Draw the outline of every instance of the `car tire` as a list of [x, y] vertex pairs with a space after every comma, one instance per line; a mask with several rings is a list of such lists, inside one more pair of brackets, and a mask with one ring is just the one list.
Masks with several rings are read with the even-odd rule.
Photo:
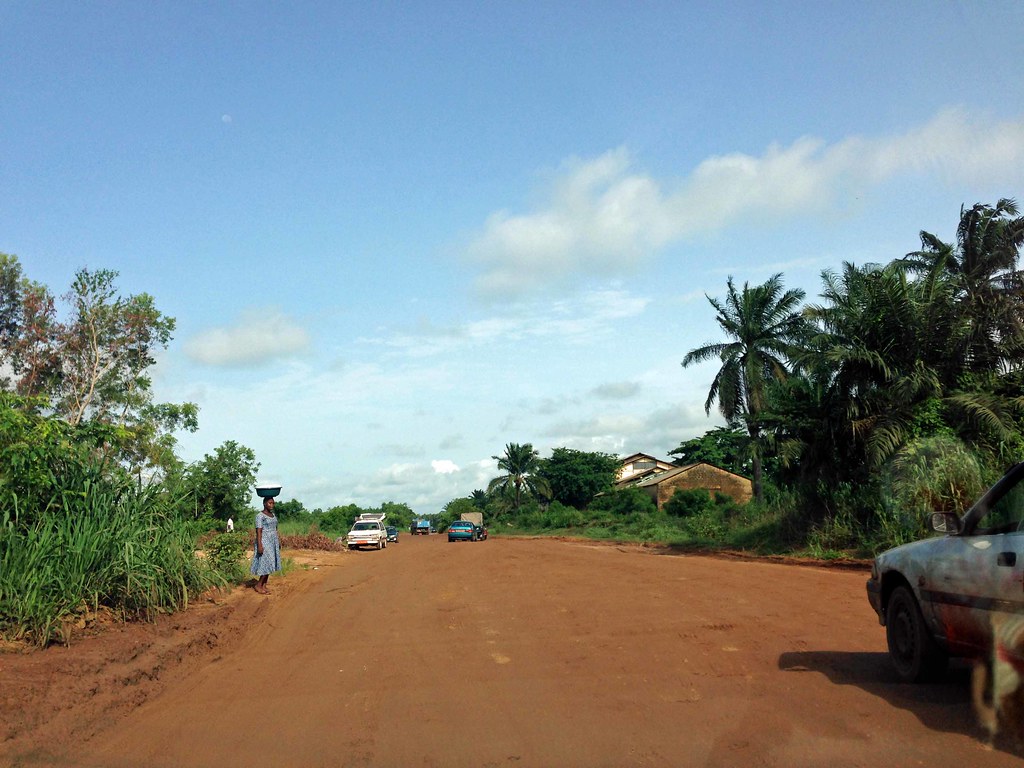
[[917, 601], [909, 587], [902, 585], [894, 589], [888, 600], [886, 615], [886, 634], [889, 654], [899, 678], [904, 682], [924, 682], [936, 679], [946, 668], [949, 658], [938, 646], [929, 632]]

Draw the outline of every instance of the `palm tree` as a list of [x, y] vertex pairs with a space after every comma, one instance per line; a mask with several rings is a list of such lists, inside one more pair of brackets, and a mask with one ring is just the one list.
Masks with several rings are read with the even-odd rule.
[[519, 511], [523, 491], [541, 495], [548, 495], [550, 490], [546, 481], [535, 474], [539, 467], [539, 454], [530, 443], [521, 444], [508, 443], [503, 456], [492, 456], [498, 463], [498, 469], [506, 473], [494, 479], [488, 485], [487, 493], [501, 490], [511, 493], [513, 500], [513, 509]]
[[861, 267], [845, 262], [840, 276], [830, 271], [823, 272], [823, 304], [805, 308], [805, 317], [816, 322], [818, 332], [799, 361], [808, 378], [816, 384], [817, 402], [830, 417], [835, 439], [852, 442], [840, 451], [849, 470], [861, 462], [850, 462], [850, 457], [861, 451], [871, 465], [876, 467], [890, 457], [914, 431], [921, 409], [943, 393], [938, 371], [946, 364], [948, 344], [962, 334], [962, 322], [951, 312], [946, 281], [909, 281], [904, 264], [897, 262], [884, 266], [871, 264]]
[[1019, 355], [1024, 343], [1024, 328], [1021, 297], [1024, 286], [1024, 274], [1018, 268], [1019, 251], [1024, 244], [1024, 217], [1019, 217], [1016, 203], [1011, 199], [1000, 199], [994, 207], [979, 203], [968, 209], [962, 207], [956, 245], [945, 243], [930, 233], [920, 232], [922, 249], [906, 255], [904, 262], [911, 271], [926, 274], [931, 280], [939, 276], [952, 279], [958, 312], [969, 326], [960, 347], [951, 353], [975, 374], [998, 371]]
[[783, 291], [782, 274], [775, 274], [762, 285], [751, 287], [745, 282], [741, 292], [737, 291], [730, 276], [727, 282], [728, 292], [724, 302], [707, 297], [717, 313], [716, 321], [732, 341], [706, 344], [687, 353], [682, 363], [683, 368], [718, 357], [722, 364], [713, 381], [705, 405], [706, 414], [717, 399], [720, 412], [729, 423], [739, 418], [745, 424], [750, 442], [753, 476], [753, 493], [758, 502], [763, 500], [761, 448], [761, 415], [764, 409], [767, 384], [773, 380], [783, 381], [788, 374], [787, 366], [805, 335], [807, 325], [797, 309], [805, 294], [801, 289]]

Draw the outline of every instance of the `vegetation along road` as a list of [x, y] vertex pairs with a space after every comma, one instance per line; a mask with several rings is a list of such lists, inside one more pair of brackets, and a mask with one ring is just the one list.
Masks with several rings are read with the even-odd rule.
[[[1021, 763], [1019, 756], [985, 746], [971, 709], [968, 668], [955, 666], [943, 682], [930, 686], [900, 685], [889, 667], [883, 634], [865, 600], [865, 571], [693, 556], [623, 545], [493, 537], [486, 542], [449, 544], [443, 536], [406, 538], [382, 551], [313, 554], [317, 569], [296, 570], [273, 582], [269, 598], [239, 589], [219, 606], [197, 606], [155, 628], [118, 628], [34, 655], [0, 654], [0, 717], [9, 727], [0, 745], [0, 764], [82, 766], [721, 766], [1004, 766]], [[29, 716], [48, 701], [52, 712]]]

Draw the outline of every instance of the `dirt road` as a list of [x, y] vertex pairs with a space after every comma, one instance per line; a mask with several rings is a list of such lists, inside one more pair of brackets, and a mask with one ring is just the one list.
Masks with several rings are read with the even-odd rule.
[[[1024, 764], [1018, 755], [987, 748], [971, 713], [967, 667], [957, 667], [939, 686], [898, 685], [887, 664], [884, 636], [865, 600], [865, 572], [660, 554], [633, 548], [547, 540], [508, 540], [448, 544], [443, 536], [406, 537], [386, 550], [324, 556], [317, 570], [270, 580], [275, 593], [264, 599], [247, 590], [233, 596], [230, 611], [212, 609], [217, 626], [180, 626], [164, 639], [200, 632], [201, 641], [158, 665], [160, 673], [123, 683], [122, 701], [109, 683], [93, 685], [101, 717], [80, 714], [89, 702], [72, 705], [48, 727], [42, 720], [0, 742], [0, 764], [82, 766], [282, 766], [988, 766]], [[28, 668], [0, 655], [0, 684], [26, 679]], [[82, 670], [73, 683], [54, 677], [48, 684], [80, 692], [101, 665]], [[90, 655], [86, 641], [62, 655], [69, 660]], [[138, 646], [140, 660], [154, 650]], [[116, 659], [130, 670], [132, 658]]]

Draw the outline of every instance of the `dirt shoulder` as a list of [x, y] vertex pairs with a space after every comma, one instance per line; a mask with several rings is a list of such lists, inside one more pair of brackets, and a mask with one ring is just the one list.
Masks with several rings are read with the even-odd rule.
[[[43, 649], [7, 644], [0, 651], [0, 754], [21, 752], [35, 744], [62, 743], [89, 736], [159, 693], [168, 683], [187, 676], [195, 667], [218, 657], [222, 649], [237, 641], [265, 612], [274, 596], [262, 600], [245, 586], [228, 591], [211, 591], [190, 604], [187, 610], [157, 617], [153, 622], [122, 623], [102, 616], [73, 632], [69, 645]], [[327, 569], [344, 565], [347, 552], [291, 550], [284, 553], [297, 566], [284, 577], [274, 578], [275, 595], [282, 598], [321, 578]]]

